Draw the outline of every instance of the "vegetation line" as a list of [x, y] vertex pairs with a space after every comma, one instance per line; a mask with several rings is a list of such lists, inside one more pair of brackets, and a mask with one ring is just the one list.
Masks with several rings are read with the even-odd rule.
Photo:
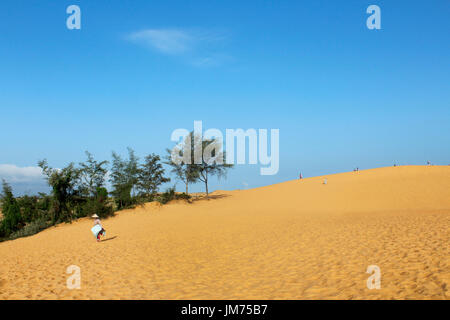
[[[171, 151], [167, 150], [164, 163], [159, 156], [153, 153], [145, 157], [142, 164], [133, 150], [128, 147], [128, 159], [123, 159], [118, 153], [112, 152], [112, 161], [109, 169], [110, 161], [96, 161], [91, 153], [86, 151], [87, 160], [77, 165], [70, 163], [62, 169], [57, 169], [50, 167], [46, 159], [38, 162], [45, 178], [52, 191], [48, 194], [40, 193], [34, 196], [14, 197], [11, 186], [4, 179], [2, 183], [2, 192], [0, 196], [2, 217], [0, 221], [0, 241], [10, 240], [35, 234], [46, 228], [62, 222], [70, 222], [76, 219], [96, 214], [102, 218], [113, 216], [115, 211], [133, 207], [146, 202], [157, 201], [163, 204], [175, 199], [190, 199], [188, 192], [188, 185], [200, 181], [204, 183], [207, 196], [208, 196], [208, 181], [211, 176], [224, 177], [227, 170], [233, 166], [223, 163], [208, 163], [204, 159], [201, 164], [175, 164], [171, 158]], [[186, 192], [180, 194], [175, 192], [175, 186], [162, 193], [158, 192], [161, 185], [172, 180], [165, 176], [163, 164], [168, 165], [172, 174], [186, 185]], [[212, 140], [205, 140], [202, 145], [203, 149], [215, 142]], [[112, 189], [109, 193], [105, 186], [107, 180], [111, 183]], [[192, 135], [187, 138], [192, 139]]]

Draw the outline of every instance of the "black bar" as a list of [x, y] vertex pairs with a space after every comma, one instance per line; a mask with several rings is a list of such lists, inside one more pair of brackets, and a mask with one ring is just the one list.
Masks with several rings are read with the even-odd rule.
[[[213, 300], [203, 301], [199, 300], [179, 301], [127, 301], [121, 300], [119, 301], [0, 301], [0, 309], [3, 313], [9, 309], [23, 315], [29, 312], [30, 315], [45, 314], [63, 319], [68, 316], [86, 319], [90, 319], [93, 314], [98, 314], [98, 318], [103, 318], [109, 315], [128, 314], [134, 318], [136, 314], [139, 319], [254, 319], [300, 319], [329, 318], [338, 316], [355, 317], [359, 319], [376, 318], [382, 320], [396, 312], [404, 317], [409, 314], [416, 315], [428, 310], [435, 312], [446, 309], [450, 306], [449, 301], [301, 301], [230, 300]], [[124, 320], [132, 320], [125, 316]]]

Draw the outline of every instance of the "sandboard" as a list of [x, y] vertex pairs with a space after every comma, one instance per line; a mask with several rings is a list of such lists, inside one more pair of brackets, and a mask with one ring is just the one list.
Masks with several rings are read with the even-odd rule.
[[94, 226], [91, 230], [95, 238], [96, 236], [97, 238], [98, 233], [102, 230], [102, 227], [101, 226], [97, 224], [97, 225]]

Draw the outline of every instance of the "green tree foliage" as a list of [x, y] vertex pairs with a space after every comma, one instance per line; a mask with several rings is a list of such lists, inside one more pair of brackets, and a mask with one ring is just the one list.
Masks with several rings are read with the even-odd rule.
[[16, 200], [13, 194], [11, 186], [4, 180], [2, 180], [2, 192], [1, 196], [2, 206], [2, 212], [5, 212], [7, 209], [8, 211], [9, 206], [13, 205], [16, 201]]
[[153, 154], [151, 154], [145, 157], [144, 163], [140, 166], [138, 171], [137, 188], [140, 192], [143, 197], [149, 198], [153, 197], [157, 193], [159, 186], [165, 183], [170, 181], [170, 178], [166, 178], [164, 175], [165, 171], [160, 161], [160, 156]]
[[79, 174], [79, 185], [80, 192], [83, 196], [76, 210], [78, 217], [82, 217], [96, 214], [103, 218], [113, 214], [113, 209], [107, 202], [108, 191], [103, 187], [105, 183], [108, 171], [107, 167], [108, 161], [96, 161], [92, 155], [89, 151], [85, 151], [87, 158], [86, 162], [80, 163]]
[[38, 195], [37, 208], [39, 211], [40, 212], [45, 213], [49, 212], [50, 208], [51, 208], [52, 196], [40, 192]]
[[10, 206], [9, 206], [8, 210], [4, 211], [4, 215], [1, 226], [1, 232], [2, 236], [9, 236], [11, 233], [16, 231], [20, 229], [23, 224], [19, 205], [15, 203]]
[[112, 207], [108, 204], [108, 191], [104, 187], [99, 187], [96, 191], [96, 196], [92, 198], [87, 199], [81, 208], [81, 213], [80, 211], [79, 216], [88, 216], [96, 214], [101, 218], [105, 218], [113, 215], [114, 211]]
[[189, 200], [191, 197], [185, 193], [177, 194], [175, 191], [175, 187], [170, 187], [172, 188], [169, 188], [164, 192], [158, 195], [155, 199], [162, 204], [166, 204], [172, 200]]
[[113, 187], [113, 191], [111, 193], [114, 197], [119, 210], [127, 207], [133, 204], [133, 199], [131, 194], [136, 185], [138, 181], [138, 175], [139, 171], [138, 166], [138, 159], [132, 149], [128, 147], [128, 159], [124, 160], [116, 153], [112, 151], [112, 159], [113, 157], [111, 172], [111, 176], [110, 181]]
[[2, 182], [2, 196], [1, 194], [3, 220], [1, 220], [0, 229], [0, 237], [7, 237], [13, 232], [17, 231], [21, 227], [23, 223], [19, 205], [12, 192], [12, 189], [8, 183], [4, 179]]
[[[108, 197], [108, 191], [104, 186], [108, 171], [107, 166], [109, 161], [97, 161], [90, 153], [86, 151], [87, 160], [77, 167], [72, 163], [61, 169], [55, 169], [50, 167], [45, 159], [38, 163], [52, 191], [49, 195], [41, 193], [37, 196], [26, 196], [15, 198], [11, 188], [4, 180], [2, 191], [0, 195], [2, 216], [0, 223], [0, 240], [12, 239], [36, 233], [56, 223], [71, 221], [75, 218], [96, 214], [103, 218], [113, 215], [114, 210]], [[208, 185], [211, 176], [223, 177], [231, 166], [217, 160], [225, 156], [216, 141], [208, 140], [202, 141], [201, 137], [194, 137], [192, 131], [185, 140], [183, 145], [174, 150], [177, 155], [185, 160], [179, 163], [172, 162], [171, 151], [167, 150], [168, 154], [164, 163], [169, 165], [173, 174], [186, 185], [186, 193], [177, 194], [174, 187], [158, 195], [158, 190], [162, 184], [171, 181], [166, 175], [159, 156], [155, 154], [149, 154], [141, 165], [132, 148], [128, 148], [128, 158], [123, 159], [116, 153], [112, 151], [112, 164], [110, 172], [111, 191], [118, 210], [129, 207], [142, 200], [148, 201], [154, 199], [164, 204], [172, 200], [182, 199], [189, 200], [188, 189], [189, 184], [201, 181], [205, 183], [206, 193], [209, 194]], [[200, 144], [201, 153], [211, 157], [200, 158], [200, 162], [195, 163], [194, 154], [194, 148]], [[140, 199], [135, 195], [135, 191], [139, 192]]]
[[[166, 149], [167, 154], [165, 164], [169, 165], [171, 169], [170, 173], [174, 174], [177, 179], [181, 181], [185, 184], [186, 191], [185, 192], [187, 196], [189, 193], [188, 185], [195, 183], [199, 180], [199, 173], [194, 163], [194, 144], [195, 144], [193, 132], [191, 132], [185, 139], [181, 145], [176, 147], [171, 150], [170, 149]], [[184, 161], [173, 161], [172, 154], [179, 156]]]
[[[219, 178], [226, 177], [227, 170], [234, 166], [230, 164], [227, 164], [225, 160], [226, 156], [221, 141], [210, 139], [204, 139], [200, 136], [196, 136], [194, 132], [190, 132], [181, 145], [179, 145], [172, 150], [167, 150], [168, 154], [166, 163], [172, 167], [171, 172], [176, 175], [178, 179], [183, 181], [186, 186], [186, 195], [188, 183], [194, 183], [200, 181], [204, 183], [207, 196], [209, 195], [208, 185], [211, 177], [215, 176]], [[173, 161], [172, 156], [178, 156], [180, 161]], [[199, 151], [197, 156], [195, 150]]]
[[103, 187], [105, 183], [107, 171], [108, 171], [106, 167], [109, 161], [103, 161], [99, 162], [94, 159], [91, 153], [87, 151], [86, 152], [87, 159], [85, 163], [80, 163], [80, 188], [82, 191], [82, 193], [89, 197], [95, 197], [97, 189]]
[[28, 223], [38, 218], [39, 217], [38, 202], [39, 198], [35, 196], [30, 196], [26, 195], [22, 197], [17, 199], [18, 204], [21, 209], [22, 216], [24, 223]]
[[210, 140], [206, 139], [201, 142], [197, 142], [197, 147], [201, 148], [200, 147], [201, 143], [202, 157], [201, 164], [196, 164], [195, 169], [198, 173], [199, 178], [198, 179], [204, 183], [205, 187], [206, 194], [208, 197], [209, 193], [208, 186], [209, 180], [213, 175], [219, 178], [226, 177], [227, 170], [234, 166], [225, 162], [226, 154], [223, 150], [222, 143], [218, 140]]
[[47, 160], [43, 160], [37, 163], [42, 170], [48, 183], [52, 189], [52, 201], [50, 213], [51, 213], [53, 223], [65, 221], [65, 222], [70, 221], [74, 218], [73, 214], [73, 210], [79, 199], [80, 192], [78, 189], [80, 174], [80, 170], [76, 169], [73, 163], [71, 163], [63, 169], [54, 169], [48, 166]]
[[96, 193], [96, 197], [100, 203], [106, 203], [108, 199], [108, 192], [106, 188], [102, 187], [97, 187]]
[[161, 203], [161, 204], [165, 204], [172, 200], [174, 200], [176, 197], [175, 188], [169, 188], [163, 193], [157, 197], [157, 201]]

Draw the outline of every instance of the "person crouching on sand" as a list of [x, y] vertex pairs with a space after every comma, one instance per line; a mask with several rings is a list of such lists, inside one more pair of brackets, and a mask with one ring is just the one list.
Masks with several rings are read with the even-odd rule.
[[96, 238], [98, 243], [100, 241], [100, 237], [101, 235], [105, 235], [105, 230], [102, 226], [101, 222], [98, 215], [96, 214], [95, 214], [91, 217], [96, 220], [94, 220], [94, 227], [98, 225], [101, 229], [100, 230], [97, 234]]

